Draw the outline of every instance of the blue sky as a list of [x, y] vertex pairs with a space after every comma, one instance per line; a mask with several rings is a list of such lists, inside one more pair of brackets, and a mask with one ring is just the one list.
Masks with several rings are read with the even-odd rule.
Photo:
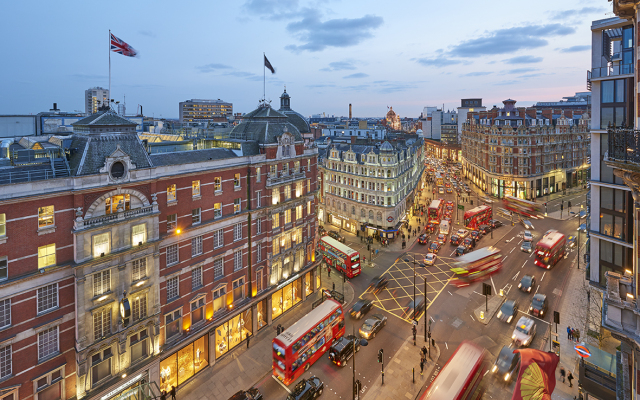
[[146, 115], [178, 118], [178, 102], [193, 98], [220, 99], [234, 103], [234, 113], [254, 110], [263, 92], [263, 51], [276, 69], [274, 76], [267, 70], [266, 95], [277, 105], [285, 84], [292, 98], [292, 108], [306, 116], [318, 113], [346, 115], [352, 102], [355, 116], [383, 116], [390, 105], [403, 117], [417, 117], [426, 105], [444, 105], [445, 109], [458, 107], [461, 98], [481, 97], [489, 107], [511, 97], [524, 106], [536, 101], [553, 101], [586, 89], [586, 70], [590, 68], [591, 21], [612, 17], [611, 4], [605, 0], [524, 3], [496, 0], [490, 2], [464, 1], [457, 2], [352, 0], [346, 1], [259, 0], [185, 2], [169, 1], [99, 2], [73, 1], [57, 2], [3, 2], [3, 60], [0, 64], [0, 114], [28, 114], [48, 110], [55, 101], [63, 111], [83, 110], [84, 89], [95, 86], [108, 87], [108, 29], [135, 48], [141, 56], [132, 59], [112, 52], [112, 97], [121, 101], [126, 94], [127, 109], [133, 112], [140, 103]]

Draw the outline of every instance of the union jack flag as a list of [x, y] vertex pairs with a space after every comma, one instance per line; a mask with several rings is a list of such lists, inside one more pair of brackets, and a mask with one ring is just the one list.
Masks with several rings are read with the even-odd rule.
[[121, 54], [125, 56], [134, 57], [137, 55], [137, 51], [128, 44], [120, 39], [114, 35], [110, 33], [110, 47], [111, 51]]

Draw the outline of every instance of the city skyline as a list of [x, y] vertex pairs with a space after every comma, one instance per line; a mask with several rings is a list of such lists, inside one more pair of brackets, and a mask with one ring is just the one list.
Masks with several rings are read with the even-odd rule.
[[[140, 52], [137, 59], [112, 53], [112, 98], [122, 102], [125, 96], [129, 113], [142, 104], [146, 116], [178, 118], [178, 102], [193, 98], [220, 99], [234, 104], [234, 112], [246, 113], [255, 108], [262, 95], [263, 51], [277, 71], [266, 75], [266, 97], [276, 109], [285, 84], [292, 98], [292, 108], [306, 116], [322, 113], [346, 116], [351, 102], [355, 117], [383, 117], [390, 105], [402, 117], [418, 117], [424, 106], [443, 105], [445, 109], [456, 109], [461, 98], [480, 97], [488, 108], [507, 98], [515, 98], [524, 107], [538, 101], [555, 101], [586, 89], [586, 71], [590, 66], [590, 21], [612, 17], [610, 4], [595, 2], [556, 4], [548, 0], [526, 13], [506, 2], [495, 3], [491, 8], [468, 1], [454, 12], [443, 4], [400, 4], [391, 9], [387, 3], [328, 2], [250, 0], [235, 4], [195, 4], [189, 9], [169, 3], [142, 3], [131, 5], [123, 15], [118, 7], [102, 10], [98, 4], [71, 3], [63, 9], [47, 4], [28, 10], [21, 2], [5, 5], [8, 13], [18, 16], [0, 28], [6, 37], [18, 38], [5, 44], [8, 63], [1, 64], [3, 97], [0, 101], [0, 114], [33, 114], [50, 109], [54, 101], [62, 111], [84, 110], [83, 91], [94, 86], [108, 87], [108, 29]], [[74, 43], [73, 51], [64, 50], [64, 43]]]

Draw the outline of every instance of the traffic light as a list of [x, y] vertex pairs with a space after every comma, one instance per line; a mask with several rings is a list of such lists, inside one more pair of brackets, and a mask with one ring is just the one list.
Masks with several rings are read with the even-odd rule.
[[560, 315], [558, 311], [554, 311], [554, 323], [559, 324], [560, 322]]
[[381, 363], [383, 362], [383, 349], [380, 349], [378, 353], [378, 362]]
[[485, 283], [483, 283], [483, 295], [491, 295], [492, 293], [491, 288], [493, 288], [489, 285]]
[[571, 201], [568, 201], [568, 207], [571, 208], [572, 204], [571, 205]]

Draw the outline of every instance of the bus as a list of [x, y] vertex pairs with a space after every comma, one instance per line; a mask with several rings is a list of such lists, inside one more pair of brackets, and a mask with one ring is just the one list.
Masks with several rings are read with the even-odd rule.
[[428, 222], [434, 224], [440, 224], [444, 208], [444, 199], [436, 199], [438, 200], [433, 200], [429, 206], [428, 211]]
[[532, 201], [530, 201], [511, 196], [505, 196], [503, 200], [505, 208], [513, 212], [535, 219], [539, 218], [540, 205]]
[[321, 237], [320, 248], [324, 262], [336, 268], [339, 272], [343, 272], [348, 278], [352, 278], [360, 274], [361, 270], [360, 261], [360, 254], [346, 245], [328, 236]]
[[487, 226], [492, 218], [492, 208], [486, 205], [482, 205], [474, 208], [464, 213], [464, 225], [469, 229], [476, 230], [480, 225], [487, 224]]
[[469, 253], [459, 257], [451, 271], [456, 274], [451, 283], [457, 287], [464, 287], [476, 282], [483, 280], [500, 271], [502, 267], [502, 256], [498, 248], [490, 246]]
[[439, 373], [425, 391], [420, 400], [472, 400], [481, 399], [484, 393], [485, 389], [483, 378], [487, 370], [486, 357], [486, 351], [476, 344], [468, 341], [463, 341], [458, 347], [454, 353]]
[[442, 186], [444, 182], [441, 173], [437, 172], [435, 175], [435, 179], [437, 187], [438, 186]]
[[543, 236], [541, 240], [537, 243], [535, 251], [535, 265], [546, 269], [550, 269], [553, 266], [565, 255], [566, 249], [566, 239], [565, 235], [557, 231], [553, 230]]
[[272, 341], [273, 375], [287, 386], [298, 378], [329, 349], [333, 340], [338, 339], [345, 334], [345, 326], [343, 310], [341, 304], [336, 300], [329, 298], [296, 322]]

